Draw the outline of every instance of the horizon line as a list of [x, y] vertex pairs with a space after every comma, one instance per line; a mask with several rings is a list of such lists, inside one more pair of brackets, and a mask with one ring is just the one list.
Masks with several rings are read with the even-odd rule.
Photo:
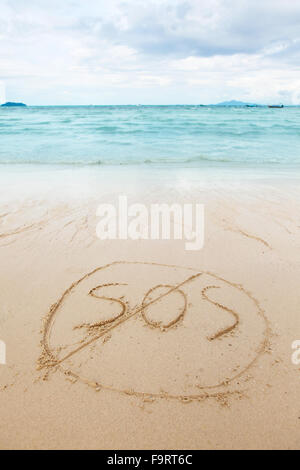
[[[211, 106], [228, 107], [244, 107], [249, 106], [265, 107], [283, 104], [284, 107], [299, 107], [300, 103], [298, 104], [286, 104], [282, 103], [278, 104], [252, 103], [230, 104], [226, 104], [227, 102], [223, 103], [212, 103], [208, 104], [198, 103], [187, 103], [175, 104], [177, 103], [169, 104], [142, 104], [144, 103], [134, 104], [130, 103], [124, 104], [31, 104], [21, 103], [26, 106], [20, 106], [16, 105], [11, 107], [101, 107], [116, 106], [149, 107], [158, 107], [181, 106], [209, 107]], [[0, 103], [0, 107], [5, 107], [4, 105], [7, 103], [14, 103], [18, 104], [18, 102], [14, 102], [8, 101], [9, 102]]]

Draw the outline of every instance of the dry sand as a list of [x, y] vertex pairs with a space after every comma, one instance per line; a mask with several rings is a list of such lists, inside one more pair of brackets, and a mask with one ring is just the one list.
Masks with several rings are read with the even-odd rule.
[[[42, 179], [40, 175], [19, 175], [27, 184], [18, 185], [13, 172], [2, 180], [0, 214], [0, 337], [7, 345], [7, 365], [0, 365], [0, 448], [59, 449], [63, 448], [98, 449], [180, 449], [300, 448], [300, 367], [291, 364], [292, 342], [300, 338], [300, 184], [296, 178], [249, 178], [206, 181], [201, 178], [167, 177], [159, 181], [146, 173], [129, 182], [127, 173], [114, 181], [105, 175], [90, 178], [82, 171], [66, 179], [64, 174]], [[205, 204], [206, 223], [204, 248], [196, 252], [185, 250], [183, 241], [99, 241], [96, 236], [96, 208], [99, 203], [115, 201], [118, 191], [127, 194], [131, 202], [196, 202]]]

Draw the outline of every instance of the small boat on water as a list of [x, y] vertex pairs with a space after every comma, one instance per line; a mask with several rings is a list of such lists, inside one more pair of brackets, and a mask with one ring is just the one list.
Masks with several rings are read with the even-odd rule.
[[268, 105], [269, 108], [280, 108], [280, 109], [285, 107], [283, 106], [285, 105], [281, 104], [279, 105]]

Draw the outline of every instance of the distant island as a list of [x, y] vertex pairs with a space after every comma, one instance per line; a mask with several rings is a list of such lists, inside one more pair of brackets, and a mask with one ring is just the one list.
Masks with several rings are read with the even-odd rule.
[[235, 100], [230, 100], [232, 101], [225, 101], [217, 104], [214, 106], [248, 106], [253, 107], [260, 106], [260, 105], [249, 103], [244, 102]]
[[1, 107], [26, 107], [27, 105], [23, 103], [11, 102], [7, 102], [3, 104], [2, 103]]

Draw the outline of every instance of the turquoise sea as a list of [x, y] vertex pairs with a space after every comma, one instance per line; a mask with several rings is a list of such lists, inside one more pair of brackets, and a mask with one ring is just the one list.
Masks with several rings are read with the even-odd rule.
[[232, 107], [172, 106], [83, 106], [53, 107], [0, 108], [0, 163], [87, 165], [176, 165], [187, 167], [263, 166], [293, 168], [300, 166], [300, 107], [288, 107], [281, 109]]

